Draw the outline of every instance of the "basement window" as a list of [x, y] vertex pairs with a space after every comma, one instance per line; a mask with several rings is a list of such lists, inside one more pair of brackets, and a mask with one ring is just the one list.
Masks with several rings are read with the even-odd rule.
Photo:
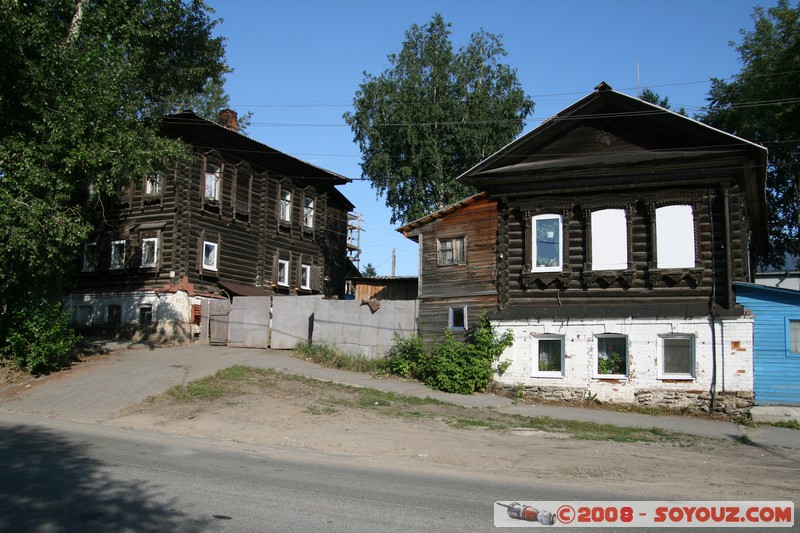
[[661, 378], [666, 379], [694, 379], [694, 339], [690, 336], [684, 336], [670, 335], [661, 337], [661, 365], [660, 363]]
[[597, 338], [597, 377], [602, 378], [623, 378], [627, 377], [628, 362], [627, 343], [627, 337], [623, 335], [604, 335]]
[[533, 377], [562, 377], [564, 372], [564, 337], [553, 335], [536, 336], [534, 353], [537, 355], [534, 363]]
[[140, 305], [139, 312], [139, 325], [150, 325], [153, 321], [153, 314], [152, 305], [148, 304]]

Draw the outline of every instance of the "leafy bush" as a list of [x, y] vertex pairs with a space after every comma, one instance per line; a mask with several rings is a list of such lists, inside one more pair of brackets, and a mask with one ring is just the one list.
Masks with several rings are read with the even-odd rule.
[[457, 341], [451, 331], [445, 331], [442, 339], [427, 351], [419, 336], [408, 338], [395, 338], [394, 346], [387, 357], [390, 370], [393, 374], [419, 379], [431, 387], [441, 391], [465, 394], [485, 390], [490, 383], [494, 373], [493, 364], [498, 361], [504, 350], [513, 343], [512, 333], [507, 332], [498, 338], [487, 317], [484, 313], [479, 318], [475, 326], [470, 332], [465, 342]]
[[419, 371], [427, 356], [426, 349], [420, 335], [414, 335], [410, 337], [405, 337], [395, 334], [392, 347], [385, 358], [389, 373], [399, 376], [409, 378], [419, 378]]
[[68, 366], [75, 358], [75, 347], [80, 338], [69, 325], [67, 313], [62, 310], [59, 302], [44, 302], [38, 306], [16, 310], [6, 332], [6, 338], [2, 348], [3, 360], [16, 369], [25, 370], [35, 375], [42, 374]]

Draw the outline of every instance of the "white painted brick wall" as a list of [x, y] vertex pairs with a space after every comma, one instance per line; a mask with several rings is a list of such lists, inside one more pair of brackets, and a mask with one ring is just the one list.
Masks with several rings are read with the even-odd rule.
[[[538, 320], [493, 322], [498, 332], [509, 330], [514, 334], [515, 342], [499, 360], [511, 360], [512, 364], [502, 376], [495, 379], [502, 385], [513, 385], [582, 388], [602, 401], [626, 403], [635, 401], [634, 392], [641, 390], [669, 390], [707, 392], [711, 387], [713, 371], [712, 331], [709, 319], [638, 319], [625, 318], [596, 320]], [[747, 392], [753, 391], [753, 317], [742, 317], [737, 319], [717, 320], [715, 330], [717, 362], [716, 391]], [[682, 334], [694, 336], [695, 342], [695, 377], [691, 380], [671, 380], [660, 377], [661, 335]], [[623, 334], [628, 337], [629, 370], [627, 380], [603, 380], [596, 373], [597, 335], [605, 333]], [[537, 360], [534, 356], [534, 338], [542, 333], [564, 336], [564, 371], [562, 377], [533, 377], [533, 371]]]

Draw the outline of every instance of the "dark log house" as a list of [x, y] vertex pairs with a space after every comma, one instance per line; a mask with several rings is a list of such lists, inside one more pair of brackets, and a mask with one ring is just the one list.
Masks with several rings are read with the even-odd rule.
[[80, 270], [66, 299], [76, 326], [115, 335], [184, 338], [196, 333], [202, 299], [238, 296], [303, 295], [341, 297], [345, 294], [347, 215], [354, 205], [335, 187], [351, 181], [347, 178], [295, 158], [237, 133], [235, 112], [225, 110], [218, 125], [187, 112], [165, 118], [162, 133], [190, 144], [194, 158], [153, 175], [137, 177], [120, 188], [118, 198], [93, 202], [104, 210], [91, 241], [85, 244]]
[[431, 343], [447, 328], [464, 332], [481, 312], [487, 312], [497, 329], [513, 331], [515, 343], [504, 355], [512, 364], [498, 380], [506, 387], [524, 387], [531, 395], [568, 400], [594, 399], [682, 407], [745, 409], [752, 403], [753, 319], [735, 301], [733, 283], [752, 280], [758, 256], [767, 245], [765, 206], [766, 150], [760, 146], [602, 85], [596, 90], [460, 176], [458, 180], [477, 188], [481, 193], [399, 229], [421, 245], [419, 332]]

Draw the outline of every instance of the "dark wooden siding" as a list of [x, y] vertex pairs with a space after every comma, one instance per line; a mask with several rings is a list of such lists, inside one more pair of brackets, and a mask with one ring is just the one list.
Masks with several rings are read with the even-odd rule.
[[[422, 240], [418, 327], [420, 333], [427, 342], [431, 342], [442, 335], [449, 325], [449, 308], [453, 306], [468, 306], [468, 323], [472, 323], [484, 311], [489, 312], [497, 309], [497, 294], [495, 278], [496, 268], [496, 254], [497, 210], [495, 202], [482, 198], [423, 226], [418, 234]], [[442, 266], [438, 264], [437, 239], [466, 237], [466, 263]]]
[[[79, 273], [72, 289], [78, 291], [159, 289], [182, 282], [184, 276], [195, 292], [209, 294], [220, 292], [218, 281], [225, 281], [263, 289], [266, 294], [324, 293], [330, 295], [343, 295], [345, 270], [347, 205], [341, 200], [328, 202], [329, 195], [342, 196], [322, 181], [288, 179], [242, 161], [241, 157], [220, 151], [198, 152], [190, 162], [176, 165], [168, 174], [159, 198], [144, 196], [143, 178], [125, 186], [118, 198], [107, 199], [104, 206], [104, 218], [97, 231], [98, 253], [101, 263], [95, 272]], [[209, 202], [204, 197], [204, 161], [223, 168], [219, 201]], [[141, 237], [154, 233], [159, 236], [159, 265], [155, 268], [140, 268]], [[126, 238], [127, 268], [109, 271], [110, 241]], [[287, 226], [278, 221], [278, 196], [281, 186], [292, 190], [292, 221]], [[217, 271], [202, 268], [202, 241], [218, 243]], [[276, 258], [289, 261], [289, 288], [276, 286]], [[314, 198], [314, 223], [311, 228], [303, 225], [303, 199], [306, 194]], [[311, 266], [311, 289], [300, 289], [300, 268], [303, 264]]]

